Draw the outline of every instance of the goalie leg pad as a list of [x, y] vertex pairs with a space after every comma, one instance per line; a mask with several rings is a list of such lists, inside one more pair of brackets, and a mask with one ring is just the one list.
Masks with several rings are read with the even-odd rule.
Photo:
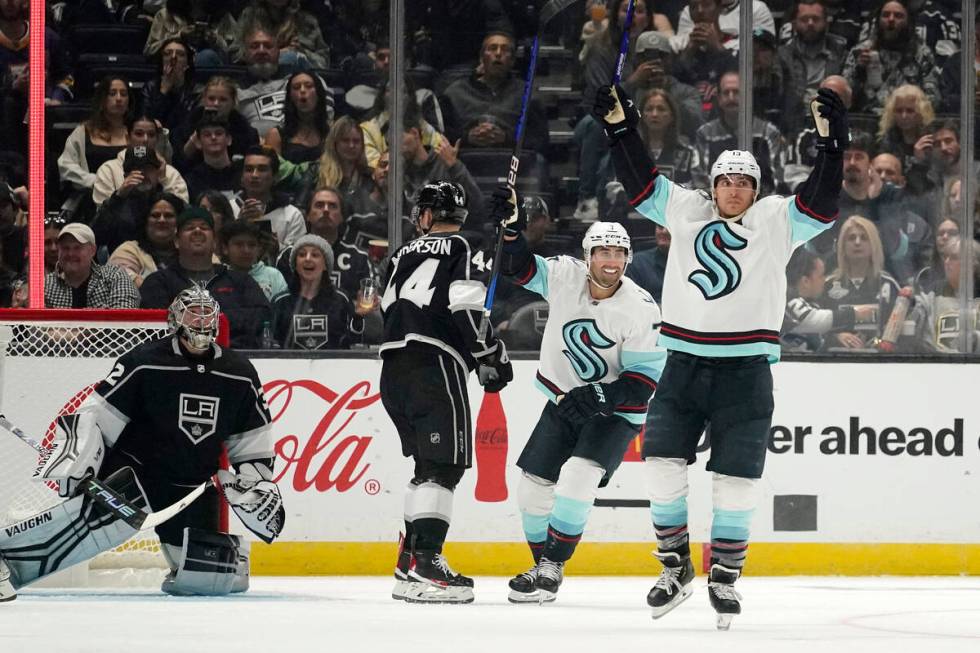
[[184, 539], [177, 568], [166, 578], [161, 588], [163, 592], [177, 596], [222, 596], [234, 592], [242, 592], [248, 588], [248, 547], [238, 536], [187, 527], [184, 532]]
[[[79, 495], [14, 524], [7, 525], [0, 529], [0, 552], [6, 560], [11, 572], [10, 581], [14, 588], [19, 588], [55, 572], [88, 560], [125, 542], [137, 533], [129, 524], [102, 508], [86, 495]], [[104, 481], [137, 507], [146, 507], [146, 498], [131, 468], [122, 468]]]

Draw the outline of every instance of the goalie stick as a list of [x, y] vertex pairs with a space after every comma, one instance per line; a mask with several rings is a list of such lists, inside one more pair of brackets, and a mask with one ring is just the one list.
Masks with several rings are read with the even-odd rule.
[[[542, 28], [559, 13], [575, 2], [575, 0], [549, 0], [541, 10], [539, 15], [537, 29], [532, 43], [530, 57], [521, 104], [521, 108], [515, 132], [515, 140], [507, 176], [507, 185], [513, 190], [516, 185], [520, 152], [523, 142], [528, 108], [531, 96]], [[493, 251], [490, 277], [477, 337], [478, 342], [485, 345], [489, 329], [489, 322], [494, 300], [497, 283], [499, 278], [500, 256], [503, 241], [504, 225], [500, 223], [497, 227], [496, 239]]]
[[[135, 506], [103, 482], [93, 476], [85, 479], [80, 484], [80, 491], [90, 496], [97, 503], [137, 530], [148, 530], [165, 522], [186, 508], [204, 492], [209, 481], [206, 481], [195, 488], [180, 500], [162, 510], [148, 513]], [[2, 415], [0, 415], [0, 427], [16, 437], [43, 456], [51, 455], [51, 451], [29, 436]]]

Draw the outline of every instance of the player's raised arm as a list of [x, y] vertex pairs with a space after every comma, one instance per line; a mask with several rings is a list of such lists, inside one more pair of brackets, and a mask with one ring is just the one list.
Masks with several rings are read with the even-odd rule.
[[793, 242], [805, 242], [831, 226], [838, 216], [838, 201], [843, 179], [843, 155], [849, 144], [849, 135], [847, 111], [840, 97], [830, 88], [820, 88], [811, 108], [818, 130], [816, 145], [818, 151], [815, 163], [809, 176], [798, 186], [794, 201], [790, 207], [791, 233]]

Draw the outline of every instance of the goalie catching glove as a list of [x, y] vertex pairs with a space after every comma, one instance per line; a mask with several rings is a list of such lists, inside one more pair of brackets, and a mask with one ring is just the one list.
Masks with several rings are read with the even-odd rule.
[[559, 414], [566, 419], [574, 424], [582, 424], [597, 415], [608, 417], [613, 415], [615, 411], [615, 404], [612, 399], [610, 385], [601, 383], [591, 383], [587, 385], [574, 388], [561, 397], [557, 405]]
[[60, 497], [71, 497], [77, 494], [83, 481], [96, 475], [100, 469], [105, 455], [105, 449], [101, 432], [95, 422], [94, 413], [80, 409], [77, 413], [59, 416], [55, 421], [55, 434], [34, 475], [35, 480], [50, 481], [57, 481]]
[[265, 463], [256, 461], [242, 463], [238, 466], [236, 474], [226, 470], [218, 470], [217, 475], [220, 488], [228, 503], [245, 526], [266, 543], [270, 543], [278, 537], [284, 525], [285, 515], [282, 498], [277, 485], [272, 480], [272, 471]]
[[513, 368], [503, 342], [498, 339], [496, 351], [478, 360], [477, 372], [480, 383], [483, 387], [485, 392], [494, 393], [500, 392], [513, 378]]

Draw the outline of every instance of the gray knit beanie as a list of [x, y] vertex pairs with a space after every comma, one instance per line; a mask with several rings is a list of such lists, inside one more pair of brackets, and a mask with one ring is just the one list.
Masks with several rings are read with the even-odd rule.
[[321, 250], [325, 259], [326, 267], [325, 273], [330, 275], [334, 266], [334, 254], [331, 246], [323, 237], [313, 234], [306, 234], [295, 241], [292, 246], [292, 250], [290, 256], [290, 266], [294, 272], [296, 268], [296, 261], [299, 250], [305, 246], [313, 246]]

